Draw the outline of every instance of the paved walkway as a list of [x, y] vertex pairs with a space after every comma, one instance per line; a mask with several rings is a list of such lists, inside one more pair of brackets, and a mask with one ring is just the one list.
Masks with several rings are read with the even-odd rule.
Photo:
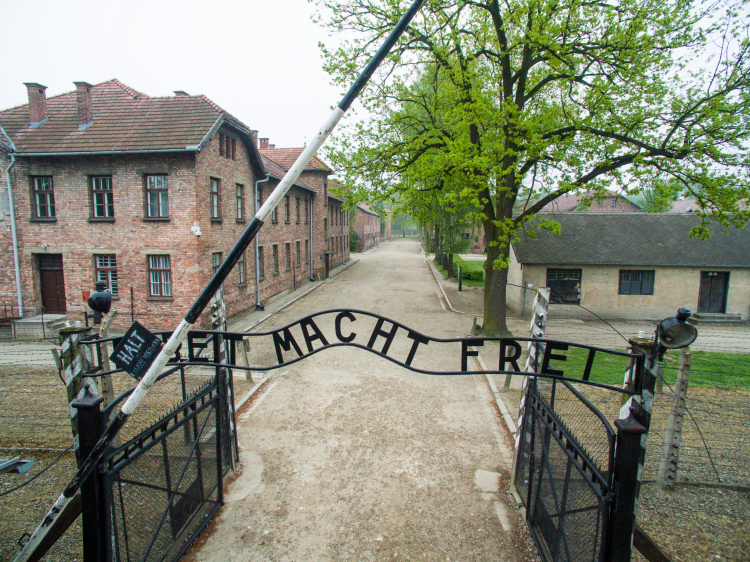
[[[191, 561], [432, 560], [534, 560], [536, 555], [524, 535], [525, 528], [506, 490], [511, 460], [510, 439], [500, 422], [488, 384], [483, 376], [440, 377], [415, 374], [359, 348], [331, 348], [269, 375], [264, 391], [239, 412], [238, 426], [243, 472], [230, 486], [212, 533], [186, 557]], [[471, 318], [444, 310], [435, 281], [415, 241], [398, 239], [360, 257], [361, 261], [270, 319], [262, 326], [262, 330], [279, 328], [313, 312], [331, 308], [356, 308], [387, 316], [421, 332], [439, 337], [465, 336], [471, 328]], [[460, 360], [455, 350], [436, 348], [423, 359], [434, 368]], [[264, 350], [253, 348], [253, 360], [263, 359]], [[358, 320], [356, 331], [363, 335], [370, 333]]]

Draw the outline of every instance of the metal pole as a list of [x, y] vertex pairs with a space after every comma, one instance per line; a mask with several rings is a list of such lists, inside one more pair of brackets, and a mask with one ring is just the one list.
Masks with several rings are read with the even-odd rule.
[[[99, 474], [95, 470], [82, 484], [81, 488], [82, 504], [82, 522], [83, 556], [84, 562], [97, 562], [104, 559], [104, 542], [102, 532], [104, 528], [103, 505], [102, 492], [99, 485]], [[85, 459], [94, 447], [99, 439], [102, 431], [101, 414], [100, 406], [104, 399], [89, 393], [88, 388], [84, 398], [71, 403], [71, 407], [78, 410], [79, 444], [80, 459]]]
[[397, 24], [386, 40], [318, 131], [253, 218], [213, 277], [174, 331], [139, 383], [105, 431], [94, 449], [32, 535], [13, 562], [27, 562], [42, 543], [49, 529], [80, 488], [81, 484], [94, 469], [105, 451], [109, 442], [114, 438], [143, 399], [167, 363], [187, 337], [189, 331], [236, 264], [245, 250], [256, 236], [267, 216], [285, 195], [323, 144], [341, 118], [357, 97], [377, 68], [390, 51], [421, 7], [425, 0], [415, 0]]
[[607, 546], [608, 552], [607, 561], [612, 562], [630, 562], [636, 514], [636, 504], [639, 488], [638, 472], [641, 436], [649, 431], [636, 420], [631, 409], [627, 418], [615, 420], [617, 431], [616, 452], [613, 478], [617, 493], [610, 520], [610, 539]]

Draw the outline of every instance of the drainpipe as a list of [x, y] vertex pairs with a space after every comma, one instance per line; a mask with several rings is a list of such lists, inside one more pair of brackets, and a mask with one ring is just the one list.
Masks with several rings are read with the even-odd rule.
[[309, 257], [310, 267], [310, 282], [314, 281], [314, 252], [313, 219], [314, 215], [313, 211], [314, 201], [314, 195], [311, 195], [310, 200], [310, 253]]
[[342, 256], [342, 266], [345, 262], [345, 249], [344, 245], [345, 243], [344, 215], [343, 210], [344, 206], [343, 201], [341, 207], [339, 211], [340, 217], [339, 217], [341, 225], [341, 246], [340, 248]]
[[12, 191], [10, 171], [15, 161], [14, 155], [11, 153], [11, 161], [9, 165], [6, 169], [7, 184], [10, 216], [11, 220], [12, 240], [14, 257], [15, 275], [19, 315], [21, 317], [23, 317], [23, 310], [21, 286], [20, 275], [20, 269], [18, 251], [17, 234], [15, 218], [14, 203]]
[[[259, 260], [259, 238], [256, 234], [255, 239], [255, 260], [256, 282], [256, 308], [263, 310], [260, 299], [260, 283]], [[270, 180], [270, 175], [269, 175], [263, 180], [258, 180], [255, 184], [254, 198], [255, 200], [255, 209], [256, 213], [260, 206], [259, 197], [259, 184], [267, 182]]]

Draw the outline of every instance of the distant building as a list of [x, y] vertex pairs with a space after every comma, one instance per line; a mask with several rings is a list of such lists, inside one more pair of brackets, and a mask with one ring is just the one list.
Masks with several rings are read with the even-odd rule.
[[747, 320], [750, 315], [750, 229], [730, 229], [727, 236], [720, 229], [707, 241], [689, 238], [689, 230], [700, 223], [700, 219], [690, 214], [626, 213], [608, 216], [591, 213], [566, 213], [553, 216], [561, 226], [560, 236], [539, 229], [535, 241], [525, 236], [512, 245], [508, 293], [509, 306], [517, 311], [528, 310], [534, 293], [521, 287], [551, 287], [553, 315], [592, 318], [589, 312], [575, 305], [579, 304], [605, 318], [657, 320], [674, 315], [678, 307], [686, 307], [695, 312], [718, 314], [730, 319]]
[[[300, 180], [312, 187], [319, 195], [313, 206], [313, 240], [317, 242], [313, 250], [313, 268], [315, 277], [327, 277], [327, 271], [348, 261], [349, 257], [349, 222], [348, 213], [344, 212], [344, 200], [329, 194], [329, 185], [332, 168], [315, 156], [307, 165], [300, 176]], [[262, 155], [272, 161], [285, 171], [290, 169], [305, 147], [287, 148], [279, 148], [269, 143], [269, 138], [261, 138], [259, 147]]]
[[369, 205], [360, 203], [357, 207], [357, 213], [354, 225], [355, 230], [359, 236], [358, 250], [363, 251], [380, 244], [380, 234], [381, 230], [380, 223], [381, 219], [377, 212], [372, 211]]
[[640, 211], [640, 207], [622, 195], [607, 190], [605, 195], [600, 199], [594, 198], [590, 205], [586, 205], [583, 200], [585, 194], [567, 193], [561, 196], [544, 206], [541, 211], [543, 213], [564, 213], [577, 211], [582, 212], [605, 213], [630, 213]]

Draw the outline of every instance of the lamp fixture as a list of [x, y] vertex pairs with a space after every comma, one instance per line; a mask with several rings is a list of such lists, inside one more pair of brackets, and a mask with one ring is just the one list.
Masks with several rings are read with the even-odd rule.
[[697, 337], [698, 333], [696, 328], [692, 325], [686, 322], [691, 315], [691, 311], [686, 308], [680, 308], [675, 317], [663, 319], [657, 326], [656, 337], [661, 347], [668, 349], [678, 349], [686, 347], [692, 344]]

